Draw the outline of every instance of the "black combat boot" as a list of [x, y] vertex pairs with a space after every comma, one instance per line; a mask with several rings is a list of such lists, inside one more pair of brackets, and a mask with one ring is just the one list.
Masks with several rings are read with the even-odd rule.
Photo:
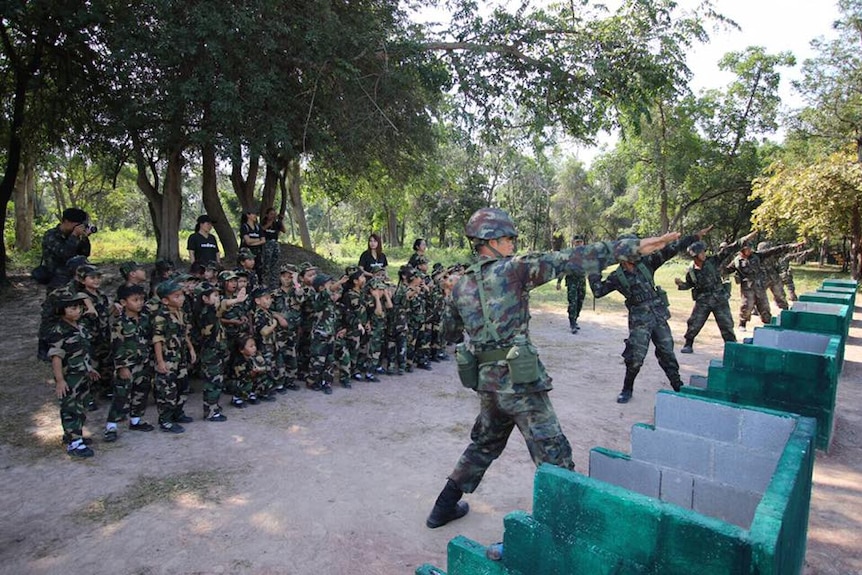
[[679, 352], [685, 354], [689, 354], [693, 353], [693, 340], [686, 339], [684, 345]]
[[460, 500], [463, 495], [462, 490], [449, 478], [446, 485], [439, 495], [431, 512], [426, 521], [426, 526], [433, 529], [440, 527], [467, 514], [469, 510], [469, 505], [465, 502]]
[[631, 398], [633, 394], [633, 389], [634, 381], [640, 369], [638, 369], [627, 367], [623, 388], [616, 400], [619, 403], [627, 403]]

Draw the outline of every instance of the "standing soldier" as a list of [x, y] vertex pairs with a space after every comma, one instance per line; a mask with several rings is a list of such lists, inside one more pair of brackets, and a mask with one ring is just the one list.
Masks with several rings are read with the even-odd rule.
[[629, 315], [628, 319], [629, 333], [623, 353], [626, 369], [623, 387], [617, 398], [617, 403], [626, 403], [632, 398], [634, 382], [642, 366], [651, 340], [656, 347], [655, 354], [673, 389], [677, 392], [682, 386], [678, 362], [673, 351], [673, 337], [667, 321], [670, 317], [668, 297], [661, 287], [654, 284], [654, 273], [660, 266], [700, 238], [708, 229], [665, 246], [655, 253], [640, 259], [635, 263], [622, 259], [619, 267], [603, 281], [599, 272], [590, 275], [589, 281], [592, 292], [597, 299], [617, 290], [624, 296]]
[[285, 263], [280, 268], [279, 282], [281, 287], [273, 293], [273, 301], [272, 310], [282, 315], [287, 321], [287, 328], [279, 327], [276, 332], [278, 344], [277, 353], [279, 357], [281, 385], [286, 389], [299, 389], [296, 383], [297, 373], [297, 355], [298, 333], [302, 319], [301, 312], [302, 303], [305, 296], [304, 290], [298, 279], [296, 267], [291, 264]]
[[797, 301], [798, 299], [795, 289], [795, 285], [791, 263], [792, 261], [800, 262], [804, 262], [804, 258], [813, 251], [813, 247], [803, 251], [787, 254], [779, 260], [780, 274], [781, 283], [785, 286], [789, 301]]
[[722, 336], [724, 342], [736, 342], [733, 327], [733, 320], [729, 304], [730, 293], [726, 290], [721, 275], [720, 264], [733, 249], [734, 245], [728, 245], [712, 256], [706, 256], [706, 245], [701, 241], [696, 241], [687, 248], [694, 261], [689, 267], [684, 281], [675, 277], [675, 282], [680, 290], [692, 290], [692, 298], [695, 304], [687, 323], [687, 330], [684, 337], [684, 345], [680, 351], [682, 353], [693, 353], [693, 343], [711, 313], [713, 314]]
[[221, 422], [227, 420], [219, 403], [222, 392], [224, 388], [226, 361], [228, 353], [227, 340], [224, 329], [220, 320], [220, 295], [218, 286], [210, 283], [203, 283], [195, 289], [196, 307], [196, 316], [195, 323], [199, 332], [200, 342], [200, 372], [204, 381], [202, 393], [203, 399], [203, 416], [205, 420], [213, 422]]
[[[576, 334], [580, 328], [577, 322], [580, 313], [582, 309], [586, 293], [586, 277], [584, 273], [572, 271], [561, 275], [557, 278], [556, 289], [560, 291], [562, 281], [565, 280], [567, 296], [567, 312], [570, 325], [570, 330], [572, 334]], [[578, 247], [584, 245], [584, 240], [582, 235], [573, 235], [572, 247]]]
[[482, 208], [473, 214], [466, 225], [466, 234], [478, 256], [478, 261], [466, 270], [454, 288], [452, 296], [455, 315], [462, 319], [470, 344], [460, 344], [456, 352], [459, 374], [463, 386], [476, 390], [480, 401], [480, 410], [471, 433], [471, 442], [460, 458], [426, 521], [426, 527], [437, 528], [463, 516], [470, 510], [468, 504], [460, 500], [463, 494], [474, 492], [491, 464], [503, 451], [515, 426], [522, 432], [535, 465], [546, 462], [569, 469], [573, 468], [571, 447], [561, 428], [548, 395], [552, 388], [551, 381], [529, 339], [529, 291], [570, 270], [596, 273], [617, 258], [632, 258], [641, 253], [647, 253], [676, 238], [678, 234], [638, 241], [605, 242], [556, 252], [514, 255], [517, 232], [507, 213], [497, 208]]
[[744, 243], [738, 254], [726, 269], [733, 273], [736, 281], [740, 287], [741, 302], [739, 320], [739, 326], [742, 330], [746, 329], [747, 323], [751, 318], [752, 310], [756, 307], [762, 322], [767, 325], [772, 319], [769, 303], [764, 284], [765, 274], [758, 256], [754, 251], [749, 243]]
[[784, 310], [789, 309], [787, 298], [781, 276], [782, 272], [781, 259], [785, 254], [796, 250], [804, 245], [804, 242], [785, 244], [773, 247], [770, 242], [760, 242], [757, 247], [757, 254], [761, 261], [765, 276], [765, 287], [773, 294], [773, 298], [776, 304], [779, 308]]

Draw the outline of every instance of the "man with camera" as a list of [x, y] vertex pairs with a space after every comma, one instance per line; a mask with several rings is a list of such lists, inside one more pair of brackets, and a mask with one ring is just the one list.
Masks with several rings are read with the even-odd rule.
[[67, 261], [74, 256], [89, 256], [91, 252], [91, 246], [88, 236], [96, 231], [96, 227], [88, 222], [88, 215], [84, 210], [77, 208], [68, 208], [63, 212], [61, 221], [58, 225], [45, 233], [42, 240], [42, 257], [43, 265], [50, 274], [50, 278], [46, 285], [47, 292], [67, 284], [71, 279], [71, 273], [67, 268]]

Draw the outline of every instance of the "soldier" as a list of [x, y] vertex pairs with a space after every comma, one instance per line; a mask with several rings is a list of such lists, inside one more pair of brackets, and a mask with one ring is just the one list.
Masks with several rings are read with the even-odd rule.
[[107, 419], [104, 437], [106, 442], [117, 441], [117, 423], [121, 421], [128, 415], [130, 419], [129, 430], [149, 432], [155, 428], [149, 423], [143, 420], [151, 387], [151, 353], [149, 317], [141, 314], [144, 308], [146, 290], [140, 285], [122, 285], [118, 290], [118, 300], [121, 310], [114, 325], [112, 336], [113, 366], [115, 370], [113, 396]]
[[63, 211], [61, 222], [55, 227], [47, 231], [42, 238], [42, 258], [43, 264], [50, 272], [50, 279], [46, 285], [46, 293], [65, 285], [74, 278], [68, 270], [67, 263], [69, 259], [78, 256], [88, 257], [92, 251], [89, 236], [95, 229], [87, 224], [88, 217], [87, 212], [77, 208], [69, 208]]
[[790, 309], [781, 276], [782, 272], [781, 259], [785, 254], [796, 250], [804, 245], [804, 242], [783, 244], [779, 246], [774, 246], [769, 242], [760, 242], [757, 247], [757, 254], [761, 261], [765, 277], [764, 283], [766, 288], [773, 294], [773, 298], [777, 306], [781, 309]]
[[[272, 374], [277, 374], [276, 363], [277, 340], [276, 331], [279, 327], [283, 328], [287, 327], [286, 319], [280, 314], [271, 312], [272, 298], [269, 288], [260, 285], [251, 293], [254, 304], [252, 315], [253, 331], [258, 352], [264, 359], [267, 371], [265, 375], [257, 379], [257, 387], [252, 391], [260, 401], [275, 401], [276, 385]], [[281, 393], [286, 391], [282, 386]]]
[[624, 295], [628, 314], [629, 333], [623, 353], [626, 369], [623, 387], [616, 399], [617, 403], [626, 403], [632, 398], [634, 382], [642, 366], [651, 340], [656, 347], [655, 354], [673, 389], [678, 392], [682, 385], [678, 363], [673, 351], [673, 338], [667, 321], [670, 317], [667, 295], [662, 288], [654, 284], [654, 273], [660, 266], [700, 238], [708, 229], [666, 246], [656, 252], [641, 259], [635, 263], [622, 259], [619, 267], [603, 281], [600, 273], [594, 273], [589, 276], [590, 287], [595, 297], [600, 298], [614, 291], [618, 291]]
[[[577, 322], [580, 313], [582, 309], [586, 291], [586, 277], [583, 273], [577, 272], [570, 272], [557, 277], [556, 289], [560, 291], [562, 281], [565, 279], [567, 294], [567, 312], [570, 325], [570, 330], [572, 334], [576, 334], [580, 328]], [[584, 245], [584, 238], [580, 235], [573, 235], [572, 247], [578, 247]], [[555, 249], [559, 250], [562, 247], [560, 241], [560, 246]]]
[[54, 378], [56, 395], [60, 402], [60, 416], [64, 433], [63, 439], [67, 446], [67, 454], [74, 458], [92, 457], [94, 453], [85, 442], [83, 435], [83, 426], [86, 420], [84, 399], [89, 390], [89, 382], [98, 380], [99, 374], [92, 364], [89, 335], [85, 327], [78, 322], [83, 312], [82, 302], [87, 296], [68, 290], [64, 290], [55, 296], [56, 310], [59, 320], [52, 328], [48, 338], [50, 345], [47, 355], [50, 359]]
[[200, 339], [200, 371], [204, 381], [202, 393], [203, 399], [203, 416], [205, 420], [213, 422], [222, 422], [227, 420], [219, 403], [224, 386], [226, 357], [228, 348], [224, 329], [219, 318], [220, 295], [218, 286], [208, 283], [203, 283], [195, 289], [195, 297], [197, 301], [195, 323]]
[[780, 258], [779, 262], [780, 276], [781, 281], [786, 289], [789, 301], [797, 301], [798, 299], [795, 289], [795, 284], [791, 262], [796, 261], [797, 263], [804, 262], [804, 258], [809, 254], [813, 252], [813, 247], [803, 251], [787, 254]]
[[726, 269], [734, 274], [736, 282], [740, 287], [741, 304], [739, 319], [739, 327], [744, 331], [752, 314], [752, 309], [756, 307], [762, 322], [767, 325], [771, 320], [771, 313], [764, 283], [765, 273], [762, 267], [760, 259], [749, 243], [744, 243], [738, 254]]
[[158, 284], [157, 293], [161, 303], [153, 318], [153, 342], [156, 372], [154, 385], [159, 418], [159, 426], [162, 431], [173, 433], [184, 433], [184, 428], [180, 424], [192, 421], [191, 417], [183, 414], [178, 385], [178, 378], [184, 366], [184, 349], [188, 349], [188, 359], [193, 363], [197, 358], [189, 336], [186, 319], [182, 310], [185, 297], [182, 284], [174, 280], [168, 280]]
[[675, 234], [639, 241], [606, 242], [554, 252], [514, 256], [517, 232], [507, 213], [495, 208], [482, 208], [473, 214], [466, 225], [466, 234], [478, 256], [478, 261], [466, 270], [454, 288], [452, 298], [455, 315], [462, 319], [470, 344], [460, 344], [455, 355], [462, 384], [478, 392], [481, 409], [471, 433], [472, 441], [456, 464], [426, 521], [426, 527], [437, 528], [463, 516], [469, 511], [469, 505], [461, 500], [463, 493], [471, 493], [476, 489], [489, 466], [503, 451], [515, 426], [522, 432], [535, 465], [546, 462], [572, 470], [571, 447], [561, 429], [548, 395], [552, 388], [551, 381], [529, 340], [529, 321], [528, 292], [568, 271], [597, 272], [617, 258], [632, 258], [641, 253], [648, 253], [679, 236]]
[[711, 256], [707, 256], [705, 243], [697, 240], [687, 248], [694, 261], [689, 267], [684, 280], [674, 278], [679, 290], [692, 290], [692, 298], [695, 304], [687, 323], [687, 330], [684, 337], [684, 345], [680, 351], [682, 353], [693, 353], [693, 343], [711, 313], [714, 317], [725, 342], [736, 342], [733, 327], [733, 321], [729, 304], [730, 293], [725, 288], [719, 265], [735, 247], [728, 246]]

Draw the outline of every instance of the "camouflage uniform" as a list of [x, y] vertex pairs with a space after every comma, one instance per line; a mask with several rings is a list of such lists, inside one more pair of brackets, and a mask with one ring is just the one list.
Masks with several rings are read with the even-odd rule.
[[726, 257], [728, 252], [733, 250], [733, 246], [726, 246], [716, 254], [707, 257], [699, 268], [693, 262], [689, 267], [684, 282], [677, 284], [680, 290], [692, 290], [692, 298], [695, 304], [687, 323], [687, 330], [684, 337], [685, 342], [682, 352], [690, 352], [694, 341], [712, 312], [725, 342], [735, 342], [736, 338], [733, 330], [733, 320], [729, 304], [729, 294], [722, 279], [719, 265]]
[[586, 293], [586, 275], [579, 272], [572, 272], [562, 275], [558, 280], [558, 285], [561, 281], [565, 281], [567, 297], [567, 312], [570, 325], [570, 330], [574, 332], [578, 330], [578, 326], [577, 321], [581, 312]]
[[82, 323], [74, 325], [61, 320], [53, 326], [48, 336], [49, 345], [48, 358], [61, 357], [64, 377], [69, 390], [65, 397], [60, 400], [60, 416], [64, 434], [64, 441], [70, 444], [82, 438], [84, 424], [86, 420], [85, 399], [89, 391], [89, 373], [95, 371], [91, 354], [91, 345], [88, 331]]
[[391, 375], [395, 374], [402, 375], [407, 367], [407, 333], [409, 328], [408, 319], [409, 310], [408, 301], [408, 288], [403, 284], [398, 284], [392, 296], [392, 308], [387, 310], [386, 339], [386, 347], [387, 373]]
[[362, 379], [367, 360], [362, 345], [365, 335], [364, 327], [368, 325], [367, 292], [353, 288], [344, 292], [341, 301], [343, 324], [347, 331], [344, 338], [344, 342], [348, 363], [346, 377], [353, 375], [357, 379]]
[[[739, 326], [744, 329], [752, 314], [752, 310], [755, 306], [764, 325], [771, 321], [771, 313], [768, 299], [765, 289], [765, 273], [762, 267], [760, 259], [757, 254], [752, 252], [747, 258], [740, 252], [726, 269], [734, 273], [736, 281], [740, 286], [741, 304], [739, 318]], [[743, 247], [744, 252], [751, 247]]]
[[222, 409], [219, 403], [220, 398], [224, 388], [226, 358], [228, 354], [228, 349], [225, 331], [221, 323], [217, 306], [202, 303], [197, 313], [196, 324], [200, 339], [200, 370], [204, 380], [202, 393], [203, 397], [203, 410], [205, 418], [221, 413]]
[[273, 294], [272, 310], [282, 315], [287, 320], [287, 327], [283, 328], [279, 325], [276, 332], [277, 346], [277, 353], [280, 357], [278, 364], [281, 370], [278, 377], [286, 388], [295, 389], [297, 376], [297, 354], [298, 334], [302, 320], [301, 311], [302, 303], [305, 296], [304, 290], [297, 290], [292, 284], [287, 290], [283, 288], [276, 290]]
[[787, 254], [780, 258], [779, 262], [780, 274], [780, 278], [782, 283], [786, 289], [789, 301], [797, 301], [798, 299], [795, 289], [795, 285], [791, 263], [792, 261], [804, 257], [813, 251], [811, 248], [800, 252]]
[[412, 371], [412, 367], [429, 368], [427, 354], [430, 347], [427, 342], [427, 331], [430, 326], [427, 322], [426, 305], [426, 294], [422, 285], [408, 288], [406, 301], [407, 307], [407, 319], [406, 348], [407, 370]]
[[[114, 385], [114, 394], [108, 414], [107, 421], [113, 423], [121, 421], [127, 414], [134, 418], [142, 418], [146, 409], [152, 381], [152, 367], [151, 344], [152, 332], [148, 314], [141, 313], [137, 318], [129, 317], [124, 310], [118, 316], [113, 329], [112, 346], [115, 372]], [[127, 380], [118, 374], [121, 368], [129, 369], [130, 376]]]
[[312, 389], [321, 390], [328, 394], [332, 393], [331, 384], [335, 377], [335, 364], [341, 365], [343, 361], [344, 348], [336, 345], [336, 334], [341, 326], [341, 313], [332, 298], [332, 292], [322, 286], [332, 278], [320, 273], [315, 280], [315, 285], [320, 291], [316, 292], [314, 304], [315, 308], [315, 315], [311, 333], [309, 369], [309, 379]]
[[655, 286], [653, 277], [656, 269], [695, 241], [698, 236], [687, 236], [638, 261], [630, 272], [621, 265], [603, 281], [597, 272], [589, 276], [590, 287], [595, 297], [600, 298], [614, 291], [618, 291], [624, 295], [628, 314], [629, 333], [623, 353], [626, 368], [623, 389], [616, 401], [626, 403], [632, 395], [634, 381], [642, 366], [651, 340], [654, 344], [656, 356], [672, 387], [677, 390], [682, 386], [678, 363], [673, 351], [673, 338], [668, 322], [670, 315], [667, 297], [661, 288]]
[[86, 327], [91, 339], [91, 346], [92, 358], [101, 378], [91, 386], [91, 393], [87, 403], [92, 404], [98, 396], [102, 398], [108, 398], [112, 392], [114, 368], [111, 345], [111, 328], [110, 324], [111, 306], [107, 296], [99, 289], [92, 292], [85, 289], [83, 282], [85, 275], [98, 273], [93, 266], [86, 265], [78, 267], [76, 285], [74, 290], [87, 296], [96, 313], [88, 313], [86, 307], [80, 321]]
[[52, 271], [52, 277], [46, 287], [46, 293], [63, 286], [73, 279], [72, 272], [67, 266], [68, 260], [75, 256], [81, 256], [88, 257], [91, 252], [91, 245], [88, 237], [77, 237], [71, 233], [65, 236], [58, 225], [46, 232], [42, 239], [42, 263]]
[[[276, 385], [272, 374], [278, 374], [281, 370], [276, 358], [277, 342], [276, 331], [278, 327], [278, 323], [270, 310], [255, 306], [252, 316], [254, 335], [259, 355], [263, 358], [266, 368], [266, 372], [256, 379], [256, 384], [253, 391], [259, 399], [269, 398]], [[271, 328], [272, 331], [265, 335], [263, 331]]]
[[169, 428], [174, 421], [182, 417], [183, 411], [182, 399], [179, 392], [178, 379], [185, 362], [188, 333], [188, 327], [183, 310], [173, 310], [162, 304], [153, 316], [153, 343], [162, 343], [162, 354], [168, 373], [160, 373], [156, 370], [154, 386], [160, 425]]
[[266, 361], [261, 355], [257, 354], [250, 357], [242, 355], [235, 359], [232, 365], [230, 386], [237, 397], [257, 403], [253, 395], [253, 389], [259, 386], [257, 379], [266, 375]]

